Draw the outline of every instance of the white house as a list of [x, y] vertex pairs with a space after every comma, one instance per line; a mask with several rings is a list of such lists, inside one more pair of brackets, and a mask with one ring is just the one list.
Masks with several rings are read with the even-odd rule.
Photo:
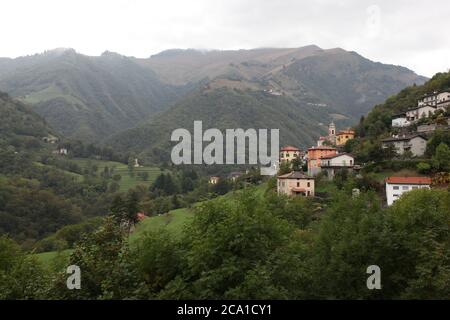
[[418, 101], [418, 107], [425, 106], [425, 105], [436, 106], [440, 102], [446, 101], [450, 100], [450, 91], [445, 91], [441, 92], [433, 92], [435, 93], [425, 95], [423, 98]]
[[320, 159], [321, 163], [321, 170], [327, 172], [328, 179], [333, 179], [337, 171], [344, 170], [353, 170], [354, 166], [355, 166], [354, 162], [354, 158], [352, 155], [345, 153], [333, 155], [323, 157]]
[[407, 114], [401, 114], [393, 117], [391, 124], [393, 128], [405, 127], [409, 126], [411, 123], [408, 119], [406, 115]]
[[394, 201], [395, 201], [404, 193], [412, 190], [419, 189], [430, 189], [431, 182], [431, 178], [427, 177], [389, 177], [385, 180], [386, 186], [386, 194], [387, 202], [388, 206], [392, 205]]
[[436, 106], [427, 105], [423, 105], [406, 111], [406, 116], [407, 120], [411, 122], [416, 121], [422, 118], [426, 118], [431, 116], [432, 114], [436, 112], [437, 108]]
[[382, 148], [387, 148], [392, 145], [397, 154], [400, 155], [404, 154], [406, 152], [411, 151], [413, 156], [422, 156], [425, 152], [426, 148], [427, 138], [419, 134], [411, 135], [394, 136], [390, 138], [384, 139], [382, 141]]

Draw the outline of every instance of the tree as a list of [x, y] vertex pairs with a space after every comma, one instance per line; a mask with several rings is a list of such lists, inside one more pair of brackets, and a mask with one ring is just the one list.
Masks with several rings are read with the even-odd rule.
[[440, 143], [436, 149], [435, 154], [432, 159], [433, 166], [436, 170], [441, 171], [449, 171], [450, 169], [450, 150], [447, 144], [443, 143]]
[[390, 207], [387, 213], [387, 231], [385, 235], [389, 240], [385, 255], [390, 258], [383, 269], [385, 273], [390, 275], [383, 289], [391, 298], [414, 299], [450, 299], [450, 294], [448, 290], [450, 281], [450, 224], [450, 192], [443, 190], [429, 190], [421, 189], [406, 193]]
[[42, 299], [45, 291], [47, 281], [49, 276], [36, 259], [25, 254], [14, 241], [4, 236], [0, 236], [0, 300], [9, 299], [9, 300], [28, 299]]
[[[134, 268], [129, 266], [130, 262], [127, 249], [124, 245], [124, 237], [121, 229], [111, 218], [107, 218], [103, 226], [96, 231], [88, 235], [80, 242], [76, 246], [68, 261], [68, 265], [77, 265], [80, 269], [82, 273], [82, 284], [80, 290], [67, 290], [66, 283], [67, 275], [65, 271], [59, 273], [55, 278], [48, 294], [50, 299], [101, 299], [105, 297], [111, 299], [120, 299], [127, 298], [139, 285], [133, 272]], [[127, 274], [126, 279], [121, 275]]]
[[284, 161], [280, 163], [279, 174], [282, 175], [282, 174], [286, 174], [292, 171], [291, 164], [289, 161]]
[[430, 164], [425, 162], [421, 162], [417, 164], [417, 168], [418, 172], [424, 174], [428, 174], [430, 172], [431, 168]]

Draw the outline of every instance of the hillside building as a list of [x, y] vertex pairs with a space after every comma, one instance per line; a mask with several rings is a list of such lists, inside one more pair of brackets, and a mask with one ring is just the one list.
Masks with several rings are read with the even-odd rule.
[[409, 151], [411, 152], [413, 156], [421, 156], [425, 153], [427, 140], [425, 136], [418, 134], [413, 135], [409, 135], [395, 136], [385, 139], [382, 140], [382, 147], [387, 148], [393, 146], [395, 151], [399, 156]]
[[308, 167], [308, 174], [310, 175], [314, 175], [318, 174], [321, 170], [321, 158], [329, 156], [333, 156], [337, 154], [337, 149], [333, 147], [323, 146], [319, 146], [321, 147], [317, 147], [309, 148], [307, 157], [308, 159], [307, 163]]
[[394, 128], [400, 128], [409, 126], [411, 123], [408, 119], [405, 112], [404, 114], [399, 114], [394, 116], [391, 121], [391, 126]]
[[290, 196], [305, 196], [307, 197], [314, 196], [315, 190], [314, 178], [303, 173], [298, 171], [294, 171], [287, 174], [281, 175], [277, 177], [277, 191], [279, 195], [284, 194]]
[[220, 177], [216, 176], [210, 176], [209, 179], [209, 184], [210, 184], [214, 185], [218, 183], [220, 179]]
[[448, 91], [439, 92], [435, 92], [426, 95], [418, 101], [418, 107], [425, 106], [427, 106], [425, 105], [437, 107], [438, 104], [443, 102], [450, 101], [450, 90], [446, 90]]
[[332, 180], [335, 176], [336, 172], [344, 170], [349, 171], [353, 171], [354, 167], [355, 167], [354, 158], [352, 155], [345, 153], [338, 154], [329, 156], [325, 156], [320, 159], [321, 163], [320, 167], [322, 172], [326, 172], [328, 179]]
[[400, 198], [401, 195], [412, 190], [419, 189], [430, 189], [431, 182], [431, 178], [427, 177], [397, 177], [391, 176], [393, 177], [389, 177], [385, 180], [386, 188], [386, 197], [388, 206], [392, 205], [396, 200]]
[[422, 118], [427, 118], [431, 116], [436, 112], [437, 108], [436, 106], [427, 105], [423, 105], [406, 111], [406, 117], [409, 122], [413, 122], [418, 120]]
[[343, 130], [339, 131], [336, 135], [336, 139], [335, 144], [337, 146], [341, 146], [345, 145], [348, 140], [354, 139], [355, 135], [355, 131], [350, 129], [346, 129], [348, 130]]
[[284, 162], [288, 161], [290, 162], [294, 160], [299, 158], [301, 159], [304, 155], [304, 153], [299, 149], [293, 146], [286, 146], [280, 149], [280, 162]]

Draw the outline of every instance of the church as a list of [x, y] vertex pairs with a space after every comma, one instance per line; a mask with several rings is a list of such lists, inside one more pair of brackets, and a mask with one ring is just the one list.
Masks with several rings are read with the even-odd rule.
[[343, 146], [349, 140], [354, 139], [355, 135], [355, 131], [349, 128], [344, 130], [342, 130], [336, 133], [336, 127], [333, 121], [329, 124], [328, 129], [328, 135], [326, 136], [321, 136], [317, 142], [317, 146], [320, 147], [325, 145], [330, 146]]

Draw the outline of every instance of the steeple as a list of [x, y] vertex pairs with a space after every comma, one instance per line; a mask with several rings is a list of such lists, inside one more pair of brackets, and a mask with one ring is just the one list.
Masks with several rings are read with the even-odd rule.
[[329, 124], [328, 133], [328, 134], [330, 137], [335, 136], [336, 132], [336, 128], [334, 123], [333, 121]]

